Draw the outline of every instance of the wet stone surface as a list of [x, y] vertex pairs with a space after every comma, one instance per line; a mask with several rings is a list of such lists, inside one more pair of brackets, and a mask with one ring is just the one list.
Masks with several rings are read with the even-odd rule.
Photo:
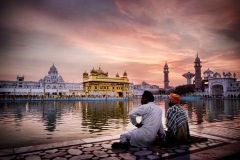
[[97, 159], [114, 160], [122, 160], [126, 159], [130, 160], [157, 159], [174, 155], [186, 153], [187, 155], [191, 151], [202, 149], [202, 147], [208, 148], [211, 146], [224, 143], [216, 140], [208, 139], [210, 140], [200, 143], [196, 143], [189, 145], [180, 145], [172, 147], [166, 148], [159, 146], [151, 146], [147, 148], [143, 148], [129, 147], [125, 149], [112, 149], [111, 144], [116, 140], [110, 141], [105, 141], [101, 143], [81, 144], [74, 146], [65, 147], [61, 148], [29, 153], [21, 154], [7, 158], [8, 159], [34, 159], [39, 160], [37, 159], [66, 160], [92, 159], [97, 160]]
[[81, 153], [83, 152], [78, 149], [69, 149], [68, 152], [69, 154], [74, 155], [78, 155], [83, 154]]

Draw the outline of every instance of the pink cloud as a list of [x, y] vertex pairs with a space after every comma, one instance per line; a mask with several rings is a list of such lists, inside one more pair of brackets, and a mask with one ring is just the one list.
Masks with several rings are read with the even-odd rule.
[[194, 73], [194, 61], [196, 57], [196, 53], [199, 52], [199, 56], [202, 61], [202, 72], [209, 67], [221, 73], [228, 70], [240, 75], [239, 69], [240, 65], [238, 62], [240, 58], [239, 37], [239, 6], [239, 2], [233, 1], [226, 2], [222, 1], [185, 1], [181, 2], [177, 1], [120, 1], [116, 0], [111, 2], [96, 2], [96, 4], [89, 2], [72, 5], [63, 1], [62, 3], [47, 2], [43, 3], [23, 3], [19, 2], [14, 5], [4, 5], [3, 13], [4, 17], [0, 19], [0, 30], [5, 41], [0, 41], [1, 47], [0, 74], [1, 79], [14, 79], [19, 74], [26, 75], [26, 79], [37, 81], [45, 75], [54, 61], [65, 81], [71, 81], [73, 78], [75, 82], [82, 82], [82, 74], [85, 70], [88, 72], [94, 67], [98, 67], [101, 63], [103, 69], [109, 71], [109, 76], [115, 76], [116, 72], [122, 73], [126, 70], [131, 82], [140, 83], [143, 81], [163, 87], [163, 66], [167, 60], [170, 70], [170, 83], [175, 86], [186, 83], [185, 79], [181, 75], [189, 71]]

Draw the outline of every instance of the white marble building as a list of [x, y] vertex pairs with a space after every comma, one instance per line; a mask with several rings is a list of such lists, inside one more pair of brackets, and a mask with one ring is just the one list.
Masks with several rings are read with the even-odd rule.
[[53, 65], [48, 72], [49, 73], [45, 77], [40, 79], [39, 82], [28, 81], [24, 81], [24, 76], [17, 76], [17, 81], [8, 81], [0, 80], [0, 94], [3, 95], [50, 95], [78, 95], [85, 94], [82, 92], [83, 88], [83, 87], [82, 83], [78, 83], [70, 82], [72, 83], [67, 83], [63, 80], [62, 76], [58, 74], [57, 68]]
[[209, 69], [207, 69], [204, 73], [203, 81], [204, 91], [201, 93], [197, 93], [200, 94], [203, 96], [207, 95], [217, 97], [217, 96], [222, 97], [226, 97], [233, 98], [240, 97], [240, 81], [237, 81], [236, 74], [234, 73], [233, 75], [231, 72], [225, 73], [224, 71], [222, 75], [216, 72], [215, 73]]
[[[37, 82], [30, 81], [26, 81], [24, 80], [24, 76], [17, 76], [16, 81], [12, 81], [0, 80], [0, 95], [45, 95], [49, 96], [56, 95], [80, 95], [78, 96], [85, 95], [85, 94], [83, 90], [83, 83], [65, 82], [62, 76], [58, 74], [58, 72], [57, 68], [53, 64], [50, 68], [47, 75], [42, 78]], [[143, 82], [140, 84], [135, 85], [134, 83], [130, 83], [129, 86], [129, 91], [130, 97], [137, 96], [142, 96], [143, 92], [147, 90], [151, 92], [155, 95], [159, 95], [159, 91], [164, 89], [156, 85], [151, 85], [145, 82]]]
[[[135, 84], [129, 85], [129, 91], [132, 91], [133, 95], [136, 96], [142, 96], [143, 92], [146, 90], [147, 90], [153, 93], [153, 95], [159, 95], [160, 88], [158, 87], [160, 86], [155, 85], [151, 85], [143, 81], [142, 84], [133, 85]], [[130, 87], [131, 85], [131, 89]]]

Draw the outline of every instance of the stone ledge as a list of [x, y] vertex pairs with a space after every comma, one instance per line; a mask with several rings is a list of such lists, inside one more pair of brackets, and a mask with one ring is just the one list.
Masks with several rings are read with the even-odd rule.
[[194, 153], [192, 155], [199, 157], [203, 159], [218, 159], [230, 156], [236, 154], [240, 153], [240, 142], [236, 142], [238, 143], [234, 143], [226, 145], [219, 147], [214, 148], [205, 150], [200, 152]]

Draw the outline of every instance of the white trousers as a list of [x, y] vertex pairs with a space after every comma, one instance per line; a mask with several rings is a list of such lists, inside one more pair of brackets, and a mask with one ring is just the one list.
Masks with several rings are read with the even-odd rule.
[[133, 135], [134, 135], [137, 129], [134, 129], [124, 134], [121, 134], [120, 137], [120, 142], [129, 142], [132, 136]]

